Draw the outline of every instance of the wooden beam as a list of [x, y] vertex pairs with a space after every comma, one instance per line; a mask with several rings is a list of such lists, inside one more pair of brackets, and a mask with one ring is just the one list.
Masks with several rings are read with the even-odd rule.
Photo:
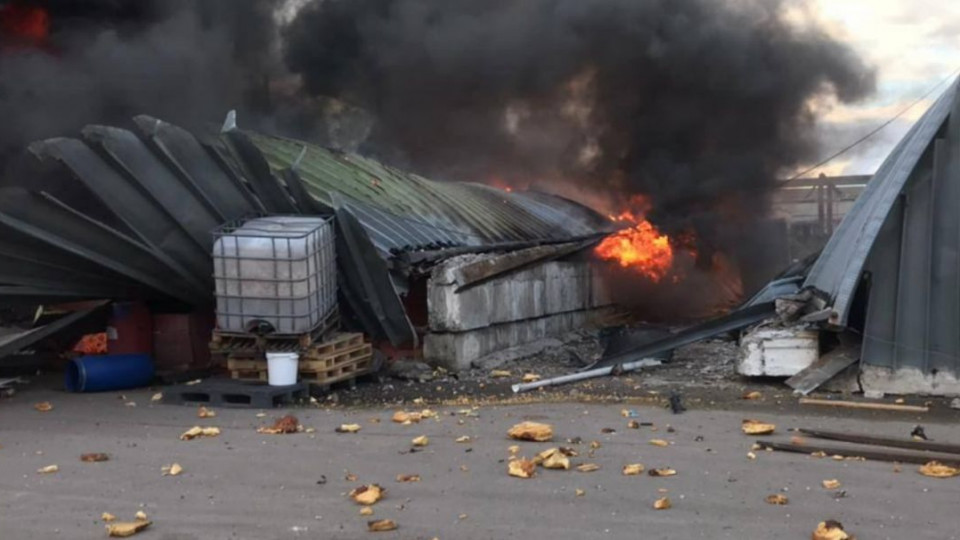
[[904, 412], [929, 412], [928, 406], [920, 406], [880, 403], [848, 401], [808, 398], [801, 398], [798, 402], [802, 405], [816, 405], [849, 408], [875, 410], [895, 411]]
[[813, 454], [821, 452], [828, 456], [838, 455], [852, 458], [856, 457], [876, 461], [907, 463], [918, 464], [925, 464], [931, 461], [935, 461], [955, 467], [960, 467], [960, 460], [955, 456], [946, 456], [924, 453], [907, 453], [883, 451], [860, 448], [845, 448], [803, 444], [779, 443], [768, 441], [758, 441], [757, 443], [760, 447], [777, 451], [806, 454]]
[[811, 437], [846, 442], [870, 445], [891, 447], [954, 454], [960, 454], [960, 445], [954, 444], [881, 437], [848, 433], [816, 430], [801, 428], [799, 432]]

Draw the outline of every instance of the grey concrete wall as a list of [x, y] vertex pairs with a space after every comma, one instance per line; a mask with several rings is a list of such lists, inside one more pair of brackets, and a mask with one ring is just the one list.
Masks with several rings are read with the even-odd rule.
[[560, 335], [584, 326], [593, 318], [605, 312], [605, 307], [596, 309], [575, 311], [491, 326], [463, 332], [429, 333], [424, 337], [423, 346], [424, 359], [433, 365], [439, 365], [449, 370], [456, 371], [470, 369], [474, 361], [496, 352], [548, 337]]
[[429, 329], [433, 332], [458, 332], [567, 312], [590, 309], [611, 304], [610, 296], [589, 262], [546, 262], [458, 293], [457, 260], [452, 260], [436, 271], [428, 282]]
[[468, 369], [473, 361], [484, 356], [533, 341], [565, 333], [583, 326], [597, 310], [613, 303], [599, 275], [588, 261], [563, 262], [553, 261], [539, 264], [457, 293], [460, 279], [458, 268], [481, 257], [496, 257], [471, 255], [452, 259], [435, 269], [428, 283], [429, 332], [424, 338], [424, 357], [427, 361], [453, 370]]

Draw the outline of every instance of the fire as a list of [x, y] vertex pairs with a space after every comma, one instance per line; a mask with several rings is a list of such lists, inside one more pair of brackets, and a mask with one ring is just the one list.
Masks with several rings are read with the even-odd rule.
[[43, 8], [26, 5], [20, 2], [12, 2], [0, 7], [0, 35], [7, 46], [35, 46], [42, 45], [48, 36], [50, 23], [48, 14]]
[[631, 223], [631, 227], [624, 229], [605, 238], [595, 249], [596, 255], [606, 260], [616, 261], [621, 267], [633, 269], [655, 282], [660, 282], [670, 272], [674, 259], [674, 253], [669, 236], [660, 233], [649, 221], [626, 210], [618, 216], [609, 216], [614, 221]]

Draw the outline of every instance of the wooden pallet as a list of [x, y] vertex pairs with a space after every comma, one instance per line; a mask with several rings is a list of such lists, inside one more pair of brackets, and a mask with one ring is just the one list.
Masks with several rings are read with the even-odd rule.
[[324, 340], [339, 327], [339, 311], [335, 308], [319, 326], [310, 332], [292, 335], [267, 334], [263, 335], [222, 331], [217, 329], [213, 331], [209, 347], [212, 353], [218, 354], [263, 352], [268, 350], [274, 352], [300, 352], [320, 343], [325, 344], [329, 342]]
[[[310, 347], [301, 354], [298, 371], [302, 380], [324, 385], [356, 377], [370, 372], [373, 366], [372, 345], [363, 341], [363, 335], [359, 333], [349, 333], [340, 335], [323, 343]], [[227, 368], [233, 379], [260, 380], [267, 380], [267, 363], [263, 353], [232, 353], [227, 356]]]

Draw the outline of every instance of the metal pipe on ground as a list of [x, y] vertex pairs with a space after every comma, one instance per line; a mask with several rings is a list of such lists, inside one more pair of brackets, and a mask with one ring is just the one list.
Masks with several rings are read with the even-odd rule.
[[[529, 383], [520, 383], [512, 385], [512, 392], [519, 393], [544, 387], [553, 386], [604, 376], [610, 375], [616, 366], [609, 366], [547, 379]], [[622, 364], [620, 368], [620, 372], [630, 372], [645, 367], [652, 367], [661, 365], [662, 361], [654, 359], [643, 359], [638, 361]]]

